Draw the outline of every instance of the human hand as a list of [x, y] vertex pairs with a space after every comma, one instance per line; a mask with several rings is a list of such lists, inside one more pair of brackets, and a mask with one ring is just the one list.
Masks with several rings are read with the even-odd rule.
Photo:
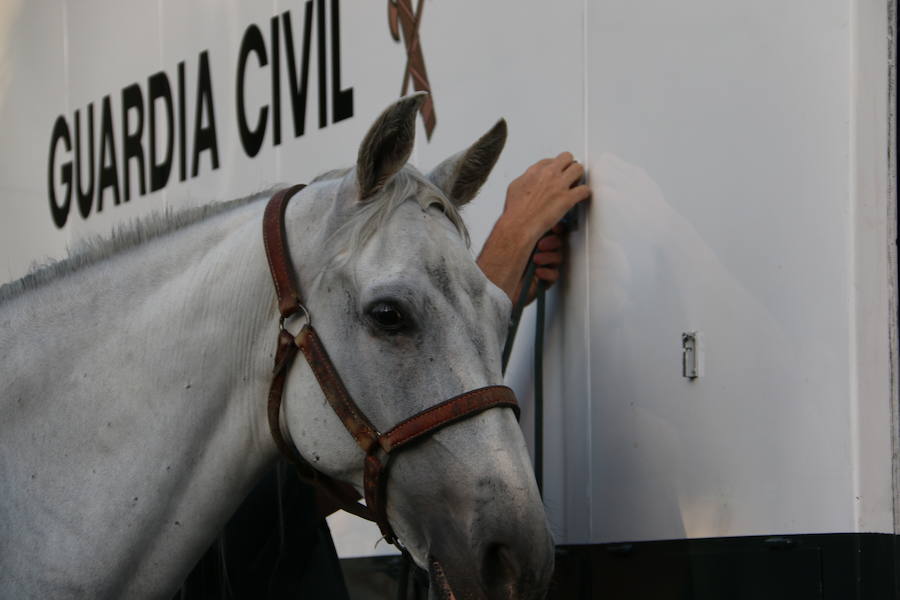
[[520, 176], [511, 182], [508, 188], [504, 210], [498, 223], [503, 222], [527, 238], [523, 242], [529, 249], [533, 247], [540, 237], [557, 225], [567, 212], [577, 204], [590, 196], [590, 189], [587, 185], [579, 183], [584, 175], [584, 167], [576, 161], [571, 153], [563, 152], [556, 157], [541, 160], [531, 166]]
[[[515, 303], [523, 272], [534, 247], [538, 246], [533, 258], [536, 264], [535, 279], [551, 284], [558, 279], [562, 253], [564, 229], [557, 224], [572, 207], [590, 196], [590, 187], [579, 183], [584, 174], [584, 169], [567, 151], [554, 158], [538, 161], [510, 184], [503, 213], [495, 225], [477, 261], [486, 276], [505, 292]], [[535, 294], [537, 281], [532, 281], [529, 293], [529, 303]]]

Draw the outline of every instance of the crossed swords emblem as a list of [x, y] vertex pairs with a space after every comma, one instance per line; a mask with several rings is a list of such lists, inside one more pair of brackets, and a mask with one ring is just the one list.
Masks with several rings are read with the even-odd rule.
[[418, 0], [416, 11], [412, 11], [412, 0], [388, 0], [388, 22], [391, 35], [396, 42], [401, 42], [401, 32], [407, 55], [406, 67], [404, 73], [400, 96], [405, 96], [411, 79], [415, 91], [427, 91], [429, 94], [420, 109], [424, 124], [427, 139], [430, 139], [436, 123], [433, 99], [425, 67], [424, 58], [419, 37], [419, 27], [423, 11], [424, 0]]

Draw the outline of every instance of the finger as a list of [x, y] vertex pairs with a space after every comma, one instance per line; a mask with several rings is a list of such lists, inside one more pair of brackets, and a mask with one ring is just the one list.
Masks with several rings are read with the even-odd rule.
[[543, 266], [554, 266], [559, 265], [562, 261], [562, 253], [558, 252], [539, 252], [534, 255], [533, 261], [536, 265]]
[[535, 274], [540, 280], [552, 285], [559, 277], [559, 272], [557, 269], [547, 268], [539, 268], [535, 270]]
[[554, 160], [558, 167], [560, 171], [565, 170], [568, 166], [574, 162], [574, 156], [570, 152], [566, 151], [559, 154]]
[[564, 170], [563, 175], [567, 187], [571, 187], [580, 181], [584, 175], [585, 171], [583, 165], [582, 165], [576, 161], [573, 162]]
[[568, 190], [567, 200], [571, 206], [588, 199], [591, 195], [591, 190], [589, 186], [584, 184], [573, 187]]
[[559, 249], [562, 245], [562, 240], [557, 234], [549, 234], [539, 240], [537, 247], [538, 251], [551, 251]]

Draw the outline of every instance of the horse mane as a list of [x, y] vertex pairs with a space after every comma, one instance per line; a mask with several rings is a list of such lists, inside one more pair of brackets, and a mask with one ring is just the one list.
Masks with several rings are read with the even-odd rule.
[[57, 278], [80, 270], [126, 250], [133, 248], [151, 240], [181, 229], [216, 215], [230, 211], [258, 200], [271, 194], [272, 189], [232, 200], [176, 210], [168, 209], [131, 220], [116, 226], [109, 237], [93, 236], [81, 240], [68, 250], [66, 258], [56, 260], [50, 259], [46, 262], [35, 266], [23, 277], [0, 286], [0, 302], [14, 298], [28, 291], [42, 286]]
[[[126, 250], [139, 246], [145, 242], [270, 196], [275, 187], [240, 198], [190, 208], [174, 210], [168, 209], [129, 221], [116, 227], [108, 238], [97, 236], [86, 238], [70, 249], [66, 258], [47, 262], [36, 266], [22, 278], [0, 286], [0, 302], [7, 301], [28, 291], [42, 286], [57, 278], [80, 270]], [[435, 205], [446, 215], [468, 246], [470, 242], [469, 234], [457, 209], [435, 185], [412, 166], [404, 166], [387, 184], [375, 200], [359, 204], [346, 221], [337, 230], [329, 242], [329, 247], [333, 248], [332, 261], [344, 261], [354, 257], [385, 223], [399, 206], [408, 200], [415, 199], [424, 211]], [[326, 172], [314, 178], [310, 184], [335, 180], [346, 175], [352, 169], [339, 169]]]

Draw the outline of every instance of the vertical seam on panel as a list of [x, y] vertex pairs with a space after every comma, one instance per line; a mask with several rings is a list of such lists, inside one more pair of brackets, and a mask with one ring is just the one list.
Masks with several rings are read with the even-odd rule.
[[[585, 446], [587, 471], [586, 502], [589, 543], [594, 540], [593, 513], [593, 467], [592, 434], [593, 429], [592, 414], [593, 395], [591, 385], [591, 317], [590, 246], [589, 210], [582, 208], [584, 239], [583, 246], [585, 250], [584, 273], [585, 280], [584, 333], [584, 370], [586, 397], [586, 419]], [[586, 167], [590, 166], [588, 130], [589, 117], [588, 90], [588, 0], [583, 0], [582, 21], [582, 107], [583, 160]], [[590, 184], [590, 173], [587, 171], [587, 183]]]
[[888, 169], [887, 195], [888, 253], [888, 301], [890, 390], [892, 455], [892, 509], [894, 533], [900, 532], [900, 518], [898, 502], [900, 491], [900, 413], [900, 395], [898, 391], [898, 326], [898, 275], [897, 237], [898, 226], [896, 146], [896, 0], [888, 0], [886, 7], [888, 46], [888, 91], [888, 145], [887, 149]]
[[850, 2], [849, 7], [849, 48], [850, 58], [848, 62], [849, 94], [848, 144], [849, 148], [847, 203], [849, 213], [848, 240], [847, 248], [850, 258], [848, 262], [849, 272], [848, 317], [849, 327], [848, 344], [850, 348], [848, 365], [849, 383], [849, 436], [852, 519], [853, 532], [859, 532], [861, 525], [860, 497], [861, 493], [860, 464], [861, 451], [860, 444], [860, 405], [862, 401], [859, 383], [859, 345], [858, 286], [860, 274], [857, 262], [860, 253], [857, 247], [859, 211], [857, 204], [859, 200], [859, 174], [858, 163], [860, 159], [858, 146], [860, 128], [858, 112], [859, 106], [859, 89], [862, 84], [862, 76], [857, 65], [860, 58], [860, 16], [858, 2]]

